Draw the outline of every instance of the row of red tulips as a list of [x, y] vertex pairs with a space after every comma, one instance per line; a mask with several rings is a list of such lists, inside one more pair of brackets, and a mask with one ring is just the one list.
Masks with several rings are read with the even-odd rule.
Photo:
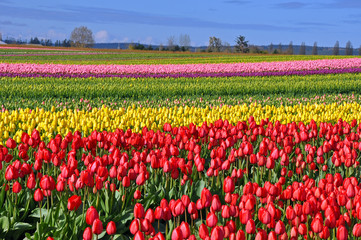
[[[94, 132], [89, 136], [82, 136], [80, 132], [70, 133], [63, 138], [59, 135], [45, 143], [40, 138], [40, 133], [34, 129], [31, 135], [24, 133], [19, 144], [9, 137], [5, 146], [0, 146], [0, 182], [2, 186], [0, 194], [0, 225], [5, 226], [2, 233], [9, 237], [20, 236], [33, 233], [34, 239], [42, 239], [47, 234], [57, 237], [77, 238], [83, 233], [86, 240], [93, 234], [98, 237], [106, 237], [102, 223], [111, 223], [108, 234], [121, 238], [133, 235], [140, 239], [145, 236], [185, 239], [193, 236], [183, 229], [190, 229], [190, 233], [201, 237], [222, 236], [233, 239], [245, 232], [250, 239], [257, 231], [247, 231], [246, 226], [261, 228], [256, 235], [260, 237], [272, 235], [292, 237], [296, 233], [303, 236], [324, 238], [328, 232], [336, 235], [336, 230], [351, 235], [351, 229], [358, 228], [359, 184], [357, 180], [360, 176], [359, 165], [361, 125], [354, 121], [350, 123], [339, 120], [336, 124], [324, 123], [317, 125], [313, 120], [310, 124], [294, 123], [284, 125], [263, 120], [258, 125], [252, 117], [247, 121], [232, 125], [226, 120], [200, 126], [175, 127], [165, 124], [163, 132], [144, 129], [141, 134], [119, 130], [115, 132]], [[92, 205], [99, 211], [100, 219], [91, 230], [85, 220], [85, 211]], [[147, 214], [133, 220], [132, 209], [140, 204], [148, 209]], [[343, 218], [344, 222], [331, 225], [326, 222], [331, 210], [326, 210], [329, 205], [336, 220]], [[290, 206], [298, 214], [288, 222], [282, 217]], [[319, 218], [324, 232], [308, 227]], [[277, 223], [286, 225], [284, 234], [274, 230]], [[263, 209], [270, 214], [270, 222], [263, 220]], [[150, 220], [153, 211], [158, 223]], [[209, 230], [209, 234], [201, 233], [201, 228]], [[230, 220], [233, 228], [226, 230]], [[204, 190], [209, 192], [205, 201]], [[273, 215], [268, 208], [275, 208]], [[303, 212], [304, 207], [312, 210]]]
[[[176, 226], [172, 232], [171, 239], [195, 239], [195, 232], [202, 239], [244, 239], [248, 236], [253, 239], [295, 239], [299, 236], [306, 238], [315, 238], [328, 239], [333, 233], [333, 238], [342, 239], [347, 239], [350, 231], [352, 238], [361, 237], [361, 190], [361, 185], [355, 177], [343, 179], [339, 173], [334, 175], [328, 174], [316, 185], [314, 180], [305, 176], [303, 182], [294, 182], [287, 187], [281, 178], [275, 185], [265, 181], [264, 186], [249, 182], [244, 186], [241, 194], [233, 193], [235, 189], [235, 180], [231, 177], [227, 177], [223, 184], [223, 195], [213, 194], [206, 187], [202, 190], [200, 198], [193, 203], [188, 195], [183, 195], [181, 199], [167, 201], [166, 199], [162, 199], [159, 206], [145, 210], [141, 203], [137, 203], [134, 207], [134, 219], [130, 225], [130, 231], [138, 239], [144, 239], [144, 235], [149, 235], [161, 240], [166, 238], [161, 232], [156, 233], [153, 225], [157, 219], [159, 228], [159, 221], [164, 221]], [[198, 229], [192, 224], [200, 218]], [[180, 225], [180, 219], [184, 216], [184, 220]], [[191, 220], [191, 224], [187, 223], [187, 218]], [[205, 213], [204, 220], [201, 216]], [[219, 198], [224, 195], [224, 199]]]

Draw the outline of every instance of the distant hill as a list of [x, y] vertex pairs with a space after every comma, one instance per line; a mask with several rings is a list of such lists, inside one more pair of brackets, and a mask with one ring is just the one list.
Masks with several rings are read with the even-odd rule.
[[[135, 45], [140, 43], [95, 43], [93, 48], [100, 49], [129, 49], [129, 45]], [[325, 47], [319, 46], [321, 47], [317, 47], [318, 53], [318, 55], [332, 55], [333, 53], [333, 47]], [[197, 51], [206, 50], [208, 46], [201, 46], [199, 47], [190, 47], [190, 51], [194, 52]], [[294, 55], [298, 55], [300, 51], [300, 45], [293, 45], [293, 53]], [[312, 53], [313, 46], [306, 46], [306, 55], [311, 55]], [[268, 51], [269, 49], [269, 45], [265, 46], [266, 45], [262, 45], [260, 46], [255, 46], [257, 47], [261, 50]], [[345, 55], [345, 48], [340, 47], [339, 50], [339, 55]], [[359, 49], [354, 47], [353, 51], [353, 55], [358, 55], [359, 53]], [[288, 45], [282, 45], [282, 50], [283, 52], [287, 51], [288, 47]], [[152, 49], [159, 49], [160, 45], [151, 45]], [[273, 45], [273, 50], [278, 49], [279, 45]], [[146, 50], [149, 46], [149, 44], [143, 44]], [[168, 46], [163, 46], [163, 48], [167, 47]], [[234, 48], [234, 46], [231, 47]]]

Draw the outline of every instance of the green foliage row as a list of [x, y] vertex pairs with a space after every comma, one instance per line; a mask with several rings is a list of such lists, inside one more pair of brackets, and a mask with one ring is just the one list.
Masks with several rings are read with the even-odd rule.
[[[142, 78], [138, 79], [122, 78], [41, 78], [16, 78], [6, 77], [0, 78], [0, 106], [4, 104], [6, 109], [14, 109], [20, 107], [42, 107], [46, 105], [58, 105], [63, 108], [65, 104], [73, 108], [97, 107], [105, 104], [116, 104], [120, 106], [131, 104], [153, 107], [177, 105], [188, 105], [201, 104], [197, 106], [226, 104], [231, 105], [258, 101], [263, 104], [275, 104], [275, 98], [277, 104], [293, 104], [304, 101], [303, 98], [310, 98], [315, 96], [345, 94], [350, 96], [354, 94], [361, 95], [361, 74], [341, 74], [335, 75], [290, 76], [270, 77], [233, 77], [211, 78]], [[332, 102], [337, 102], [341, 99], [336, 96], [326, 98]], [[79, 102], [82, 98], [88, 100]], [[317, 99], [322, 103], [323, 99]]]
[[[100, 54], [93, 55], [75, 54], [76, 52], [64, 52], [55, 51], [53, 52], [44, 49], [43, 51], [37, 50], [0, 49], [0, 62], [17, 63], [34, 63], [79, 64], [182, 64], [205, 63], [226, 63], [249, 62], [266, 62], [279, 61], [302, 60], [330, 59], [356, 57], [354, 56], [343, 56], [301, 55], [257, 55], [221, 53], [192, 53], [150, 52], [132, 51], [96, 52]], [[59, 55], [42, 55], [38, 56], [34, 55], [23, 56], [28, 53], [31, 54], [46, 54], [53, 53]], [[89, 51], [89, 53], [93, 53], [96, 51]], [[12, 56], [18, 54], [20, 56]]]

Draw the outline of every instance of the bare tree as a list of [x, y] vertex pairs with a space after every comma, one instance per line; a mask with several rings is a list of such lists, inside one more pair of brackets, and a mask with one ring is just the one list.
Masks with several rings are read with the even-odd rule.
[[306, 55], [306, 49], [305, 42], [302, 42], [300, 46], [300, 48], [299, 52], [300, 50], [299, 54], [302, 55]]
[[72, 47], [92, 47], [94, 44], [95, 43], [92, 31], [86, 27], [85, 26], [81, 26], [76, 28], [72, 31], [70, 38]]
[[269, 46], [269, 54], [272, 54], [274, 50], [273, 44], [272, 42]]
[[175, 50], [176, 43], [175, 36], [173, 35], [169, 37], [168, 37], [167, 41], [168, 45], [167, 43], [168, 47], [168, 50], [173, 51]]
[[287, 51], [287, 54], [292, 55], [293, 55], [293, 43], [292, 40], [289, 44]]
[[317, 41], [316, 43], [315, 41], [313, 47], [312, 51], [312, 55], [318, 55]]
[[179, 44], [181, 48], [182, 51], [188, 51], [190, 47], [191, 43], [190, 36], [187, 34], [181, 34], [179, 37]]
[[224, 42], [222, 48], [222, 52], [232, 53], [230, 52], [232, 52], [232, 48], [230, 44], [228, 42]]
[[208, 52], [220, 52], [222, 47], [222, 42], [220, 38], [216, 38], [217, 37], [213, 37], [215, 36], [209, 38], [209, 42], [208, 49], [207, 47]]
[[353, 49], [352, 45], [350, 41], [349, 40], [346, 44], [346, 55], [353, 55]]
[[336, 41], [336, 42], [333, 49], [333, 55], [339, 55], [339, 41]]

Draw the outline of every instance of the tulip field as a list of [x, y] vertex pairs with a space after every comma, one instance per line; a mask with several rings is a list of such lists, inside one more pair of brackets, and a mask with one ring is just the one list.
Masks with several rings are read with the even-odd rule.
[[257, 55], [217, 53], [181, 53], [145, 51], [96, 50], [26, 47], [0, 47], [0, 239], [48, 239], [181, 240], [186, 239], [218, 240], [222, 239], [237, 240], [359, 239], [361, 235], [361, 59], [355, 56], [321, 56]]

